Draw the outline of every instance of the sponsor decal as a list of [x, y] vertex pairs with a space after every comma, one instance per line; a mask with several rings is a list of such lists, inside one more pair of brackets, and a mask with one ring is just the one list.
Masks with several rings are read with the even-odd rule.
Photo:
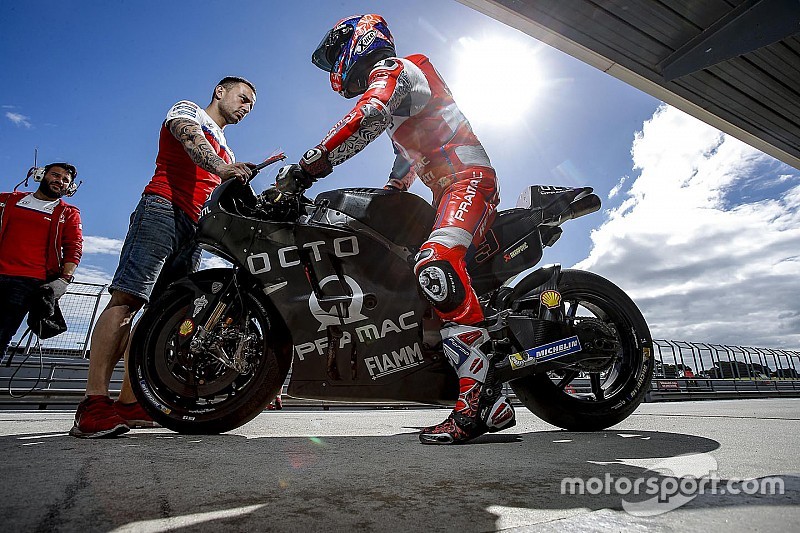
[[363, 37], [361, 37], [354, 50], [354, 55], [359, 55], [366, 51], [370, 45], [374, 42], [377, 34], [377, 31], [373, 29], [365, 33]]
[[[399, 316], [397, 320], [386, 319], [380, 324], [368, 324], [355, 327], [354, 335], [347, 331], [342, 331], [343, 335], [339, 342], [339, 348], [342, 349], [353, 341], [354, 336], [357, 341], [368, 345], [386, 337], [419, 327], [414, 311], [409, 311]], [[308, 354], [324, 355], [328, 342], [327, 337], [322, 337], [314, 341], [301, 344], [294, 347], [295, 352], [299, 360], [303, 361]]]
[[171, 414], [171, 409], [161, 404], [154, 396], [151, 392], [145, 380], [140, 380], [140, 387], [145, 396], [150, 403], [155, 407], [161, 411], [166, 414]]
[[559, 193], [569, 191], [573, 189], [568, 187], [552, 186], [539, 186], [540, 193], [545, 195]]
[[206, 307], [208, 303], [208, 301], [205, 295], [202, 296], [194, 300], [193, 304], [194, 306], [194, 310], [192, 316], [192, 318], [196, 317], [200, 311]]
[[[298, 253], [299, 249], [296, 245], [277, 249], [276, 257], [272, 257], [267, 253], [250, 254], [246, 260], [249, 271], [255, 275], [271, 272], [275, 260], [282, 269], [301, 265], [300, 257]], [[334, 239], [331, 244], [335, 257], [340, 258], [358, 255], [360, 251], [356, 235]], [[324, 241], [316, 241], [303, 244], [302, 248], [310, 251], [310, 257], [312, 261], [317, 262], [321, 260], [320, 248], [328, 243]]]
[[528, 242], [523, 242], [523, 243], [504, 255], [504, 262], [509, 262], [510, 261], [521, 253], [529, 248]]
[[460, 342], [454, 338], [446, 338], [442, 343], [444, 352], [455, 368], [459, 369], [467, 360], [471, 354], [469, 347]]
[[533, 364], [539, 363], [559, 358], [574, 353], [579, 352], [581, 348], [579, 340], [577, 336], [573, 336], [529, 349], [509, 356], [509, 361], [513, 370], [517, 370]]
[[470, 208], [477, 193], [477, 188], [483, 177], [482, 172], [477, 173], [473, 173], [473, 179], [470, 180], [464, 199], [460, 204], [453, 218], [463, 222], [465, 222], [464, 217], [468, 215]]
[[194, 330], [195, 326], [194, 322], [190, 319], [186, 318], [181, 324], [179, 328], [179, 334], [182, 336], [187, 336], [191, 334]]
[[[365, 320], [369, 318], [361, 313], [364, 297], [362, 289], [354, 279], [346, 275], [341, 277], [349, 288], [350, 296], [337, 297], [337, 303], [330, 303], [329, 309], [323, 309], [316, 295], [312, 293], [309, 298], [309, 308], [312, 314], [320, 324], [318, 331], [324, 331], [328, 326], [337, 325], [344, 325]], [[336, 275], [330, 275], [320, 281], [320, 289], [324, 288], [329, 282], [339, 282], [340, 278]]]
[[320, 159], [323, 155], [321, 149], [317, 148], [313, 148], [304, 153], [303, 160], [307, 163], [312, 163]]
[[360, 326], [355, 329], [356, 337], [358, 341], [367, 344], [386, 337], [390, 333], [400, 333], [403, 331], [416, 328], [419, 324], [415, 321], [414, 312], [410, 311], [399, 316], [397, 323], [389, 319], [384, 320], [379, 329], [375, 324], [368, 324], [364, 326]]
[[562, 298], [559, 292], [555, 290], [548, 290], [543, 292], [540, 296], [540, 302], [544, 305], [549, 309], [554, 309], [559, 307]]
[[398, 372], [406, 370], [417, 366], [423, 362], [423, 356], [419, 343], [413, 343], [415, 345], [403, 347], [398, 350], [376, 356], [370, 357], [364, 359], [365, 364], [370, 375], [373, 380]]

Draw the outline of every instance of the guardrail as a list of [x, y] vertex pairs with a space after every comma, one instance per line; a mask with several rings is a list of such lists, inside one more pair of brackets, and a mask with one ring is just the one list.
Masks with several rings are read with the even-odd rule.
[[659, 339], [654, 341], [655, 357], [654, 377], [647, 401], [770, 397], [779, 396], [800, 396], [800, 352], [782, 349], [761, 348]]

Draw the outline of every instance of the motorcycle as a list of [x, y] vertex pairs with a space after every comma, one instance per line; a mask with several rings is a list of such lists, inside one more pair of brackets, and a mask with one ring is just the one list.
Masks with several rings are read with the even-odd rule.
[[[250, 185], [230, 179], [213, 192], [202, 211], [196, 238], [203, 249], [230, 262], [231, 267], [202, 270], [176, 282], [145, 309], [131, 344], [128, 368], [136, 398], [159, 424], [182, 434], [213, 434], [231, 430], [253, 419], [280, 393], [291, 368], [288, 396], [296, 398], [381, 404], [388, 402], [452, 405], [458, 396], [458, 380], [442, 351], [439, 320], [419, 289], [413, 267], [415, 254], [428, 236], [436, 215], [432, 205], [413, 193], [356, 187], [322, 192], [313, 201], [302, 194], [283, 196], [272, 188], [257, 196]], [[498, 212], [482, 243], [467, 252], [468, 271], [485, 312], [491, 340], [481, 348], [491, 357], [490, 382], [508, 384], [524, 407], [551, 424], [572, 431], [597, 431], [621, 422], [639, 406], [649, 388], [653, 370], [652, 341], [646, 321], [632, 300], [619, 288], [599, 275], [554, 264], [535, 268], [545, 249], [560, 239], [563, 222], [597, 211], [601, 203], [590, 187], [530, 186], [520, 195], [517, 207]]]

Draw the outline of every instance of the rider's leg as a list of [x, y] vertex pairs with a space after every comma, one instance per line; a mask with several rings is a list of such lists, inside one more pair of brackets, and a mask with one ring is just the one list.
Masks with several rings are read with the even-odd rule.
[[483, 311], [470, 281], [465, 262], [467, 247], [473, 242], [480, 242], [486, 229], [493, 220], [498, 198], [493, 172], [472, 172], [472, 179], [454, 183], [442, 198], [432, 234], [420, 250], [414, 269], [423, 292], [445, 324], [442, 333], [444, 351], [459, 377], [459, 398], [451, 415], [442, 423], [423, 430], [420, 436], [421, 442], [443, 444], [463, 442], [489, 431], [496, 431], [510, 427], [515, 424], [513, 409], [507, 399], [500, 395], [500, 384], [493, 383], [489, 357], [480, 349], [489, 339], [486, 329], [474, 326], [484, 321]]
[[459, 396], [453, 411], [443, 423], [423, 429], [420, 435], [421, 442], [428, 444], [455, 444], [465, 442], [488, 432], [494, 432], [512, 427], [515, 423], [514, 411], [509, 400], [501, 392], [500, 388], [502, 384], [494, 382], [491, 376], [490, 358], [481, 350], [481, 346], [489, 342], [489, 335], [485, 328], [460, 325], [453, 325], [442, 329], [443, 349], [450, 363], [455, 368], [459, 378]]

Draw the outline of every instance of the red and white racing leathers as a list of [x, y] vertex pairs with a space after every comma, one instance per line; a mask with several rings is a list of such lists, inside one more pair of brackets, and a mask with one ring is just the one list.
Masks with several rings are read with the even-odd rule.
[[484, 149], [456, 104], [447, 86], [426, 56], [417, 54], [404, 58], [390, 58], [378, 63], [369, 75], [369, 86], [356, 105], [329, 133], [322, 142], [331, 165], [339, 164], [356, 154], [385, 130], [389, 131], [397, 157], [388, 182], [389, 186], [405, 191], [418, 176], [432, 191], [437, 215], [431, 235], [421, 249], [415, 268], [422, 289], [443, 320], [464, 324], [475, 324], [483, 319], [483, 313], [467, 274], [464, 258], [469, 244], [480, 242], [496, 211], [499, 195], [495, 172]]

